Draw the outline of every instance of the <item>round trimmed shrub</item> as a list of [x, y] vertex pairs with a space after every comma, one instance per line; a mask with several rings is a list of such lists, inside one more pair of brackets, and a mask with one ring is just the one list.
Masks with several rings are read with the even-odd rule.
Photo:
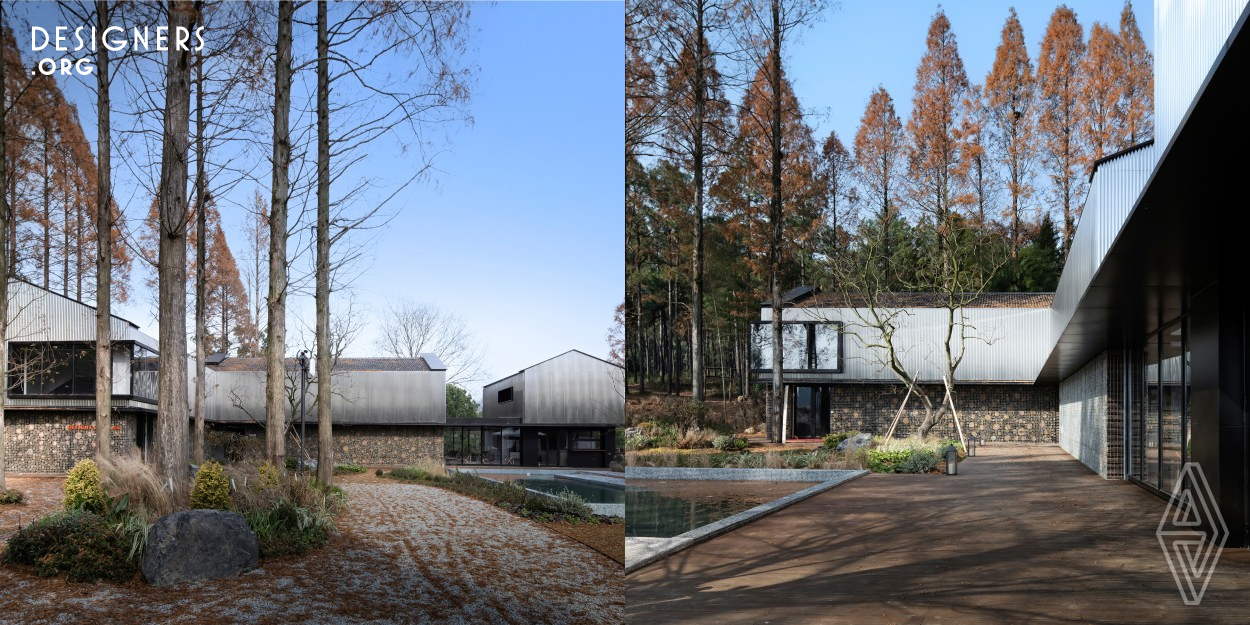
[[64, 573], [70, 581], [93, 582], [102, 578], [117, 581], [125, 581], [135, 574], [135, 563], [129, 559], [130, 542], [99, 515], [79, 508], [52, 514], [23, 528], [10, 538], [4, 556], [5, 563], [33, 565], [37, 575], [47, 577]]
[[64, 486], [65, 494], [63, 503], [67, 510], [84, 510], [100, 514], [106, 511], [108, 503], [107, 495], [101, 483], [98, 466], [92, 460], [86, 459], [78, 462], [71, 470], [68, 475]]
[[190, 497], [190, 505], [192, 509], [230, 510], [231, 506], [231, 499], [229, 482], [225, 475], [221, 465], [209, 459], [199, 470], [196, 475]]

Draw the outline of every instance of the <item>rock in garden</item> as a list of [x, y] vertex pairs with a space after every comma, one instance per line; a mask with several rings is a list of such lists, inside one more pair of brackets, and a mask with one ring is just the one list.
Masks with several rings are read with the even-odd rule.
[[233, 512], [214, 510], [193, 510], [174, 513], [160, 518], [149, 531], [142, 570], [145, 579], [152, 585], [163, 586], [183, 582], [234, 577], [254, 568], [258, 565], [259, 549], [257, 538], [242, 516]]
[[867, 433], [861, 433], [848, 438], [839, 443], [836, 450], [840, 452], [854, 449], [870, 447], [872, 440], [872, 435]]

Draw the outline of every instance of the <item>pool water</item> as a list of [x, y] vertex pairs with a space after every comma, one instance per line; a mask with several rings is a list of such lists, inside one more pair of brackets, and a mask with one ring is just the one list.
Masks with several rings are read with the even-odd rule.
[[511, 480], [522, 485], [529, 489], [555, 495], [566, 489], [574, 492], [581, 496], [587, 503], [602, 504], [624, 504], [626, 500], [626, 494], [622, 488], [576, 480], [554, 477], [544, 477], [531, 476], [520, 479]]
[[625, 494], [626, 514], [626, 537], [673, 537], [755, 507], [756, 503], [742, 500], [686, 499], [669, 496], [630, 485]]

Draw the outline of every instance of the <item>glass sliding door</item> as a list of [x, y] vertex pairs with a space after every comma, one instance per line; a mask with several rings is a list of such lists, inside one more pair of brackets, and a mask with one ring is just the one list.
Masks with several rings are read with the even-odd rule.
[[1140, 376], [1135, 383], [1134, 398], [1130, 401], [1127, 421], [1128, 475], [1143, 484], [1166, 493], [1174, 488], [1183, 466], [1189, 459], [1190, 355], [1188, 341], [1188, 319], [1183, 318], [1164, 326], [1161, 330], [1146, 337], [1141, 352], [1141, 362], [1136, 365]]

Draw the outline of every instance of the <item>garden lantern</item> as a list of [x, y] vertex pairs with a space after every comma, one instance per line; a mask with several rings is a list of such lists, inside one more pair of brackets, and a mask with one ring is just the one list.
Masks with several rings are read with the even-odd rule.
[[976, 435], [970, 435], [968, 439], [968, 443], [967, 452], [968, 457], [976, 457]]
[[957, 475], [957, 468], [958, 462], [957, 451], [954, 445], [948, 445], [945, 451], [946, 469], [946, 475]]
[[[306, 448], [306, 443], [305, 434], [306, 430], [305, 411], [305, 400], [309, 367], [309, 360], [307, 350], [301, 350], [298, 355], [298, 362], [300, 369], [301, 378], [300, 395], [300, 434], [301, 454]], [[303, 464], [301, 461], [301, 468]]]

